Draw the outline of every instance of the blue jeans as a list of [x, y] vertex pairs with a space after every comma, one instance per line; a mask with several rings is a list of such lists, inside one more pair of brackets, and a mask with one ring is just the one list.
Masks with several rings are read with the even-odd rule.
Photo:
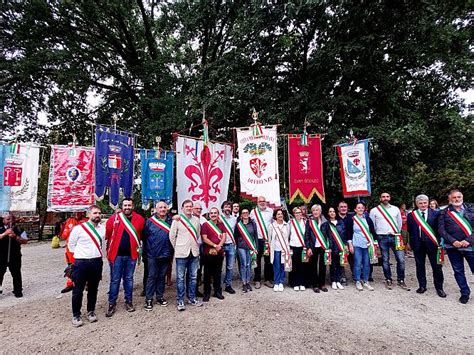
[[251, 260], [250, 251], [246, 249], [240, 248], [238, 248], [238, 254], [240, 261], [240, 273], [242, 282], [245, 284], [249, 283], [251, 278]]
[[390, 248], [394, 252], [397, 263], [397, 281], [404, 281], [405, 277], [405, 252], [402, 250], [397, 251], [395, 248], [395, 240], [393, 235], [379, 235], [379, 244], [382, 256], [382, 264], [385, 280], [392, 280], [392, 274], [390, 266]]
[[147, 258], [148, 268], [148, 276], [146, 284], [146, 300], [152, 300], [155, 293], [157, 300], [162, 299], [164, 294], [165, 286], [165, 278], [167, 271], [170, 257], [166, 257], [162, 258]]
[[120, 287], [120, 283], [123, 278], [123, 285], [125, 297], [125, 302], [132, 302], [133, 284], [133, 276], [136, 264], [136, 260], [134, 260], [129, 256], [117, 256], [114, 263], [110, 263], [111, 271], [111, 276], [109, 292], [109, 304], [116, 304], [118, 297]]
[[274, 283], [275, 285], [282, 284], [284, 283], [285, 277], [285, 268], [283, 263], [281, 263], [281, 251], [274, 251], [273, 269], [274, 275]]
[[233, 268], [235, 259], [236, 249], [234, 245], [235, 244], [229, 243], [228, 244], [224, 244], [223, 248], [225, 256], [226, 272], [225, 271], [224, 283], [226, 287], [232, 285], [233, 277]]
[[[368, 248], [354, 247], [354, 277], [356, 281], [368, 282], [370, 269], [370, 264], [369, 257]], [[332, 263], [340, 261], [338, 260], [334, 260], [333, 258]], [[361, 278], [361, 270], [362, 272], [362, 281]]]
[[189, 256], [185, 258], [176, 258], [176, 273], [177, 277], [176, 282], [177, 290], [177, 294], [176, 298], [178, 303], [184, 302], [184, 298], [186, 291], [185, 275], [187, 270], [189, 277], [189, 281], [187, 293], [190, 300], [194, 300], [196, 298], [197, 272], [198, 267], [199, 263], [199, 257]]
[[470, 295], [470, 289], [465, 276], [464, 263], [465, 258], [470, 268], [472, 273], [474, 273], [474, 251], [460, 251], [455, 248], [446, 248], [447, 253], [453, 269], [455, 278], [457, 283], [460, 288], [461, 295], [469, 297]]

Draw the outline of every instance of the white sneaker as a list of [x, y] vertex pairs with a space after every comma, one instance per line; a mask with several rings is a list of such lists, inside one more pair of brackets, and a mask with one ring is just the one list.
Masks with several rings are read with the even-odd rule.
[[279, 284], [278, 287], [279, 292], [283, 292], [284, 288], [283, 284]]
[[305, 286], [300, 286], [300, 291], [305, 291]]
[[299, 286], [295, 286], [294, 289], [294, 291], [300, 291], [300, 287]]
[[339, 290], [344, 290], [344, 286], [339, 282], [337, 282], [336, 285]]
[[332, 287], [331, 285], [332, 289], [337, 290], [337, 286], [336, 282], [332, 282]]
[[363, 291], [363, 287], [361, 282], [360, 281], [356, 281], [356, 289], [359, 291]]
[[363, 285], [363, 286], [369, 290], [370, 291], [374, 291], [374, 289], [368, 282], [364, 282]]
[[74, 327], [79, 327], [83, 325], [83, 322], [80, 316], [74, 316], [72, 320], [72, 323]]
[[275, 292], [278, 292], [279, 290], [279, 289], [278, 285], [275, 284], [273, 288], [274, 293]]

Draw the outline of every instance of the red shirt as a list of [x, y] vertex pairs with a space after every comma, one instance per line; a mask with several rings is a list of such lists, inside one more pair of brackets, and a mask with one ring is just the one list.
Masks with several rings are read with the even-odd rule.
[[402, 222], [402, 226], [401, 230], [404, 231], [408, 231], [407, 224], [407, 215], [405, 210], [404, 212], [401, 208], [400, 211]]
[[[201, 229], [201, 236], [206, 235], [208, 239], [216, 245], [220, 243], [222, 236], [218, 236], [210, 226], [209, 223], [206, 222], [202, 224]], [[209, 252], [212, 248], [212, 246], [207, 245], [209, 244], [204, 243], [204, 252], [205, 254], [209, 254]], [[218, 228], [219, 228], [221, 232], [225, 230], [225, 228], [222, 222], [216, 224]], [[221, 254], [223, 253], [223, 249], [221, 247], [221, 250], [217, 253]]]

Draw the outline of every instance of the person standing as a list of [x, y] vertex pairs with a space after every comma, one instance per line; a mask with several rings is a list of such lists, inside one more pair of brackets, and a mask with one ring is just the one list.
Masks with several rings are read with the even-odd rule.
[[[353, 212], [349, 213], [348, 210], [348, 205], [346, 201], [343, 200], [338, 203], [337, 210], [337, 214], [336, 219], [342, 221], [344, 224], [347, 233], [348, 224], [352, 223], [352, 217], [354, 214]], [[348, 261], [353, 280], [355, 281], [353, 272], [354, 260], [354, 255], [350, 252], [348, 256]], [[347, 286], [347, 280], [345, 268], [343, 268], [341, 278], [341, 285]], [[370, 275], [369, 280], [370, 282]]]
[[439, 212], [428, 208], [429, 200], [428, 196], [422, 194], [415, 197], [415, 202], [417, 209], [408, 214], [407, 219], [407, 225], [410, 237], [411, 248], [414, 254], [416, 266], [416, 273], [419, 286], [416, 292], [420, 294], [426, 292], [427, 288], [426, 271], [425, 264], [427, 255], [432, 268], [434, 285], [439, 297], [445, 298], [446, 294], [443, 289], [443, 284], [444, 278], [442, 269], [443, 249], [442, 244], [438, 236], [438, 222]]
[[274, 221], [271, 225], [269, 234], [270, 238], [270, 243], [271, 263], [273, 264], [274, 284], [273, 290], [276, 292], [283, 292], [284, 288], [285, 270], [291, 271], [291, 253], [289, 245], [289, 239], [290, 231], [288, 223], [284, 219], [284, 212], [280, 209], [276, 209], [273, 214]]
[[326, 263], [329, 263], [331, 252], [328, 240], [324, 236], [321, 230], [321, 226], [326, 220], [322, 213], [321, 205], [315, 204], [311, 208], [312, 217], [308, 219], [305, 232], [305, 244], [308, 251], [308, 256], [311, 257], [310, 261], [314, 274], [312, 282], [313, 290], [315, 293], [328, 292], [328, 290], [325, 286], [326, 272]]
[[21, 245], [28, 243], [28, 237], [25, 231], [15, 225], [15, 219], [12, 214], [8, 214], [3, 218], [3, 222], [0, 226], [0, 294], [3, 293], [3, 282], [4, 276], [8, 267], [13, 280], [13, 293], [15, 297], [19, 298], [23, 297], [21, 265], [22, 254], [21, 253]]
[[474, 227], [474, 206], [465, 204], [463, 200], [463, 195], [459, 190], [455, 189], [450, 191], [448, 196], [449, 200], [449, 206], [442, 210], [438, 221], [438, 228], [440, 236], [444, 239], [446, 250], [454, 272], [454, 276], [460, 289], [461, 296], [458, 300], [463, 304], [468, 303], [470, 296], [470, 290], [465, 276], [464, 265], [464, 259], [466, 260], [472, 273], [474, 273], [474, 235], [473, 231]]
[[261, 287], [261, 272], [262, 256], [264, 261], [264, 284], [268, 287], [272, 288], [274, 286], [273, 279], [273, 269], [270, 261], [269, 238], [269, 227], [273, 221], [273, 210], [267, 206], [266, 197], [260, 196], [257, 200], [257, 207], [252, 210], [249, 217], [256, 223], [258, 235], [258, 245], [257, 266], [254, 271], [254, 276], [255, 288], [258, 289]]
[[237, 222], [237, 218], [231, 215], [232, 209], [232, 203], [229, 201], [225, 201], [222, 205], [222, 210], [223, 214], [220, 219], [221, 219], [223, 226], [223, 232], [225, 236], [225, 241], [223, 247], [226, 263], [226, 268], [224, 280], [225, 287], [224, 291], [230, 294], [235, 294], [235, 291], [232, 287], [234, 261], [235, 263], [236, 246], [234, 238], [234, 232], [235, 226]]
[[401, 234], [402, 220], [399, 208], [390, 204], [391, 196], [386, 192], [380, 193], [380, 205], [370, 210], [370, 217], [374, 224], [375, 231], [379, 242], [382, 255], [382, 263], [385, 280], [385, 285], [387, 289], [391, 290], [393, 285], [392, 274], [390, 266], [390, 248], [395, 256], [397, 264], [397, 282], [398, 286], [407, 291], [411, 291], [405, 282], [405, 258], [403, 238]]
[[[202, 303], [196, 299], [197, 272], [199, 261], [199, 254], [201, 225], [198, 218], [192, 214], [193, 208], [193, 202], [189, 199], [182, 202], [182, 212], [178, 218], [174, 219], [171, 225], [169, 237], [172, 245], [175, 251], [176, 267], [177, 307], [178, 311], [183, 311], [187, 308], [184, 303], [184, 298], [187, 290], [189, 304], [197, 307], [202, 306]], [[187, 271], [189, 274], [189, 285], [185, 281], [185, 277]]]
[[81, 312], [83, 295], [84, 290], [87, 284], [87, 319], [92, 323], [97, 321], [97, 317], [95, 311], [99, 283], [102, 278], [103, 260], [103, 252], [102, 252], [105, 230], [104, 226], [100, 224], [102, 216], [100, 208], [93, 204], [88, 211], [89, 220], [74, 227], [71, 232], [68, 239], [68, 248], [72, 253], [75, 258], [72, 275], [74, 286], [72, 293], [72, 312], [73, 314], [72, 323], [74, 327], [82, 326]]
[[293, 286], [294, 291], [305, 291], [305, 271], [304, 267], [308, 260], [306, 246], [304, 240], [306, 224], [300, 207], [294, 207], [293, 212], [294, 218], [291, 219], [289, 223], [290, 229], [290, 248], [292, 252], [292, 271], [290, 274], [290, 286]]
[[240, 272], [242, 283], [242, 289], [244, 293], [253, 290], [250, 284], [251, 274], [251, 264], [256, 260], [258, 252], [258, 246], [257, 248], [258, 238], [257, 227], [254, 221], [250, 220], [250, 211], [245, 208], [242, 210], [235, 229], [235, 234], [234, 234], [240, 261]]
[[[203, 297], [203, 294], [199, 290], [199, 285], [201, 284], [202, 276], [202, 271], [204, 266], [203, 261], [204, 251], [204, 247], [202, 243], [202, 239], [200, 235], [198, 235], [199, 251], [199, 257], [198, 262], [199, 264], [197, 272], [197, 276], [195, 296], [198, 297]], [[201, 203], [197, 201], [193, 203], [193, 208], [192, 210], [193, 216], [197, 217], [201, 226], [207, 221], [205, 217], [201, 214], [203, 209]], [[189, 277], [189, 273], [186, 273], [186, 286], [188, 299], [192, 299], [189, 296], [189, 285], [190, 281]], [[176, 215], [175, 218], [179, 218]]]
[[407, 222], [407, 216], [409, 212], [407, 210], [406, 205], [407, 204], [403, 203], [400, 206], [400, 214], [402, 221], [401, 232], [403, 239], [403, 240], [405, 247], [404, 252], [406, 257], [412, 257], [412, 256], [409, 252], [410, 243], [409, 242], [409, 236]]
[[109, 295], [108, 299], [109, 305], [106, 313], [106, 317], [111, 317], [116, 311], [116, 306], [121, 282], [123, 279], [123, 285], [125, 297], [125, 309], [129, 312], [134, 312], [133, 299], [133, 276], [137, 262], [141, 256], [141, 237], [145, 222], [144, 218], [134, 211], [133, 201], [126, 197], [122, 202], [122, 212], [112, 215], [108, 220], [106, 224], [106, 239], [108, 243], [107, 254], [111, 269]]
[[165, 278], [169, 264], [173, 254], [173, 248], [170, 241], [169, 236], [172, 220], [168, 214], [169, 206], [163, 201], [156, 203], [155, 214], [147, 220], [143, 231], [144, 249], [147, 255], [149, 272], [146, 284], [145, 309], [149, 311], [153, 310], [153, 298], [156, 293], [156, 303], [162, 306], [167, 306], [168, 302], [164, 298], [165, 282]]
[[232, 216], [237, 219], [240, 215], [240, 204], [238, 202], [234, 202], [232, 205]]

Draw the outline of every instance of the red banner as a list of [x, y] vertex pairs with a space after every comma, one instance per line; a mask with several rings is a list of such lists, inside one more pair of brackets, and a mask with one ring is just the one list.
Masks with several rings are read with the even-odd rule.
[[307, 140], [303, 139], [303, 145], [300, 134], [288, 135], [289, 178], [290, 204], [299, 195], [308, 204], [315, 193], [323, 203], [325, 203], [324, 182], [323, 176], [322, 161], [321, 139], [320, 135], [307, 135]]
[[85, 211], [94, 201], [94, 165], [95, 155], [94, 148], [82, 147], [56, 146], [52, 146], [50, 167], [48, 191], [48, 211], [64, 212]]

